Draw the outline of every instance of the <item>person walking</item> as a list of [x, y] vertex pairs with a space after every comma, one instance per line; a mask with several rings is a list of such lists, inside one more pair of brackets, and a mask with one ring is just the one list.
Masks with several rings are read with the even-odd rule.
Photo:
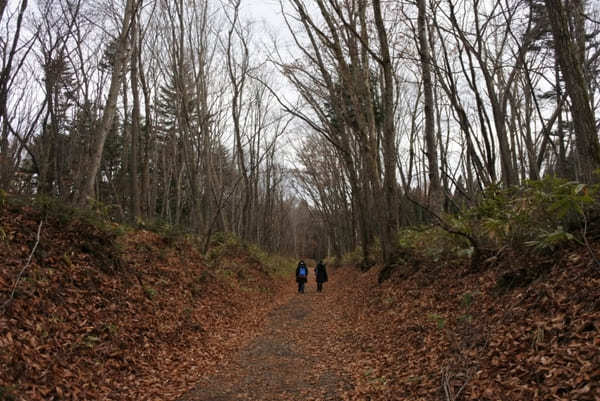
[[297, 269], [296, 270], [296, 280], [298, 284], [298, 292], [300, 293], [304, 293], [304, 288], [307, 281], [308, 270], [303, 260], [301, 260], [298, 265]]
[[315, 276], [317, 284], [317, 292], [322, 292], [323, 287], [323, 283], [328, 281], [328, 277], [326, 269], [325, 264], [323, 264], [322, 260], [319, 260], [319, 261], [315, 268]]

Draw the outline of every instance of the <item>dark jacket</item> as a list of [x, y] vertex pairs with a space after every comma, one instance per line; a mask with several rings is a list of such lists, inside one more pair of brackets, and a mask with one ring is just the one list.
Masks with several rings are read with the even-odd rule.
[[328, 281], [328, 277], [325, 265], [319, 262], [315, 268], [315, 271], [316, 281], [321, 283], [326, 282]]
[[[296, 270], [296, 281], [299, 282], [305, 282], [307, 281], [308, 269], [304, 263], [302, 262], [300, 262]], [[304, 277], [300, 277], [299, 274], [300, 268], [303, 266], [305, 268], [306, 272], [306, 276]]]

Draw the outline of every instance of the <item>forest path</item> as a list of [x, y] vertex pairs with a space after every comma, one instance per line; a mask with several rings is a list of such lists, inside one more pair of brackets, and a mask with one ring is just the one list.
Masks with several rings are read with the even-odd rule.
[[342, 305], [338, 302], [346, 289], [335, 281], [335, 273], [330, 272], [331, 282], [325, 284], [324, 292], [318, 293], [314, 281], [308, 281], [305, 294], [298, 294], [290, 283], [288, 300], [269, 314], [264, 329], [254, 340], [223, 364], [218, 371], [205, 377], [190, 391], [177, 401], [230, 401], [239, 400], [272, 401], [278, 400], [327, 401], [342, 400], [343, 391], [350, 388], [349, 381], [340, 358], [341, 353], [348, 352], [342, 344], [348, 344], [350, 335], [349, 318]]

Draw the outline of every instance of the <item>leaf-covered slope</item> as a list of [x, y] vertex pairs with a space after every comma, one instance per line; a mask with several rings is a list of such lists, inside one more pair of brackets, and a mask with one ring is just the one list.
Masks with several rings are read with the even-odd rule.
[[[550, 400], [600, 400], [600, 270], [585, 248], [542, 257], [529, 254], [506, 255], [496, 266], [480, 273], [470, 273], [467, 266], [422, 265], [418, 271], [405, 274], [398, 270], [382, 285], [377, 284], [377, 270], [362, 274], [351, 271], [345, 272], [349, 288], [344, 299], [337, 300], [349, 311], [355, 311], [349, 319], [355, 321], [352, 338], [347, 347], [356, 351], [348, 354], [347, 366], [357, 385], [346, 397], [352, 400]], [[524, 273], [541, 268], [533, 279]], [[593, 248], [597, 254], [600, 250], [596, 243]]]
[[5, 302], [36, 241], [36, 233], [40, 219], [44, 220], [38, 247], [16, 290], [14, 298], [0, 314], [0, 399], [29, 400], [153, 400], [173, 399], [195, 383], [202, 374], [220, 361], [226, 353], [242, 344], [263, 319], [277, 283], [254, 258], [243, 252], [243, 246], [233, 257], [218, 257], [208, 265], [191, 240], [182, 237], [174, 239], [141, 230], [117, 234], [117, 227], [97, 226], [83, 218], [46, 215], [29, 206], [16, 206], [5, 203], [0, 208], [0, 305]]

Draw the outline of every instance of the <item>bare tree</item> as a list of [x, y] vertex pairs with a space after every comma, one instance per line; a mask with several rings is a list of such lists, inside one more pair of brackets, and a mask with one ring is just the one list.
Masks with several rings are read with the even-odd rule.
[[[227, 34], [226, 50], [227, 62], [227, 66], [232, 92], [232, 105], [231, 109], [234, 135], [236, 162], [243, 179], [244, 187], [240, 219], [240, 233], [243, 238], [247, 238], [249, 234], [252, 188], [245, 153], [243, 149], [244, 145], [242, 136], [243, 124], [241, 115], [244, 99], [246, 82], [248, 78], [248, 73], [250, 68], [249, 61], [249, 51], [246, 34], [244, 33], [239, 21], [239, 9], [241, 4], [241, 0], [230, 0], [233, 15], [230, 18], [230, 27]], [[241, 54], [237, 54], [235, 47], [236, 41], [239, 46], [238, 50]]]
[[425, 120], [424, 135], [427, 148], [429, 186], [429, 199], [432, 210], [437, 214], [441, 211], [443, 203], [443, 196], [439, 171], [438, 158], [438, 146], [434, 132], [435, 128], [433, 90], [431, 72], [431, 57], [429, 47], [429, 41], [427, 35], [427, 13], [426, 0], [417, 0], [418, 14], [418, 32], [419, 52], [422, 71], [422, 76], [424, 95], [424, 108]]
[[111, 66], [112, 72], [109, 90], [100, 125], [97, 132], [93, 147], [89, 165], [85, 172], [81, 187], [77, 198], [80, 205], [86, 205], [94, 193], [94, 185], [100, 168], [105, 141], [113, 122], [116, 111], [117, 101], [119, 91], [129, 58], [129, 33], [134, 22], [138, 8], [141, 4], [141, 0], [127, 0], [124, 8], [119, 35], [115, 40], [114, 53]]
[[139, 179], [139, 146], [141, 134], [140, 123], [141, 118], [140, 109], [139, 76], [139, 70], [140, 52], [138, 39], [140, 34], [139, 14], [133, 18], [130, 35], [132, 44], [130, 77], [133, 100], [131, 136], [131, 143], [130, 164], [129, 168], [131, 192], [131, 216], [136, 219], [141, 217], [141, 201]]
[[[13, 11], [7, 1], [0, 1], [0, 22], [6, 30], [2, 35], [0, 42], [0, 54], [1, 58], [0, 73], [0, 188], [8, 189], [11, 180], [16, 169], [14, 161], [18, 158], [17, 149], [28, 146], [11, 125], [11, 116], [9, 110], [10, 93], [18, 76], [24, 65], [26, 59], [34, 44], [35, 36], [23, 40], [23, 25], [28, 5], [28, 0], [23, 0], [18, 3], [17, 9]], [[16, 136], [21, 145], [11, 144], [10, 138], [11, 134]]]
[[571, 101], [571, 110], [574, 125], [580, 177], [585, 182], [594, 182], [593, 172], [600, 167], [600, 144], [598, 137], [595, 118], [588, 90], [589, 86], [585, 72], [586, 67], [585, 52], [585, 13], [583, 0], [577, 0], [567, 4], [561, 0], [545, 0], [547, 14], [551, 25], [554, 42], [554, 47], [559, 66], [566, 84], [566, 89]]

